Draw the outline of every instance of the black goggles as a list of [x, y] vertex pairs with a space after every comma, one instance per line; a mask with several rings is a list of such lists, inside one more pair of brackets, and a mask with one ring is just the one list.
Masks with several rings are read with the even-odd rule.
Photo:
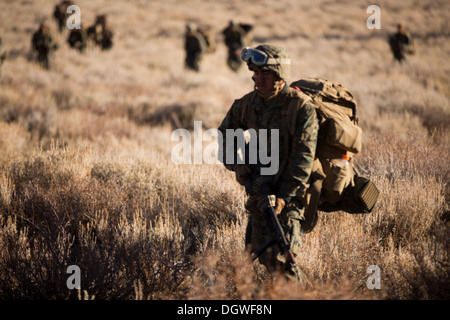
[[263, 51], [248, 47], [246, 47], [242, 49], [241, 54], [241, 59], [245, 62], [250, 62], [258, 66], [268, 65], [289, 64], [290, 64], [290, 59], [282, 58], [269, 58], [269, 56], [264, 52]]

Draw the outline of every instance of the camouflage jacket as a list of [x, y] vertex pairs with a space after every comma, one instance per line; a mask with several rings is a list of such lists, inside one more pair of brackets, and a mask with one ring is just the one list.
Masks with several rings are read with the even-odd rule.
[[[314, 160], [319, 126], [315, 108], [309, 101], [307, 96], [300, 92], [285, 85], [280, 94], [268, 102], [261, 97], [255, 90], [235, 101], [218, 129], [222, 134], [224, 143], [220, 146], [225, 160], [227, 151], [226, 144], [226, 129], [254, 129], [258, 134], [260, 129], [268, 129], [268, 142], [270, 142], [271, 129], [279, 129], [279, 156], [280, 170], [278, 182], [273, 191], [276, 195], [288, 201], [298, 193], [302, 194], [306, 190], [309, 177], [311, 173], [312, 164]], [[283, 134], [283, 124], [282, 113], [293, 100], [297, 101], [299, 108], [296, 120], [295, 131], [293, 136]], [[286, 143], [289, 151], [284, 171], [282, 165], [286, 157], [284, 152]], [[229, 164], [224, 162], [225, 167], [229, 170], [233, 170], [234, 164]], [[272, 150], [269, 145], [268, 150]]]
[[53, 40], [53, 39], [49, 33], [43, 33], [39, 31], [38, 31], [33, 34], [32, 41], [32, 45], [34, 49], [40, 52], [48, 52], [54, 49], [56, 49], [56, 45]]
[[186, 52], [188, 52], [192, 54], [197, 54], [199, 55], [205, 52], [207, 46], [205, 41], [202, 35], [198, 32], [188, 32], [185, 36], [185, 48]]
[[223, 34], [225, 38], [225, 45], [229, 48], [235, 49], [243, 47], [245, 44], [245, 38], [246, 34], [244, 30], [238, 25], [236, 26], [230, 26], [223, 30]]

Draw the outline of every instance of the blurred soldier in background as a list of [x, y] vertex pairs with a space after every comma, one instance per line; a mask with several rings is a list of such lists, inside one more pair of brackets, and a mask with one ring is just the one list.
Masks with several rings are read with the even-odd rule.
[[102, 32], [102, 37], [100, 46], [102, 50], [107, 50], [112, 48], [113, 44], [113, 39], [112, 41], [113, 36], [113, 32], [110, 28], [108, 24], [105, 24], [105, 25]]
[[243, 61], [240, 58], [240, 53], [243, 47], [251, 45], [251, 37], [250, 33], [254, 26], [247, 24], [240, 24], [233, 20], [231, 20], [226, 28], [221, 32], [224, 36], [224, 42], [228, 49], [228, 53], [227, 64], [233, 71], [238, 71]]
[[4, 50], [2, 39], [0, 36], [0, 80], [1, 78], [1, 72], [2, 66], [5, 60], [6, 60], [6, 56], [7, 56], [6, 50]]
[[87, 34], [82, 24], [80, 29], [72, 29], [69, 34], [67, 41], [71, 47], [78, 50], [82, 53], [84, 52], [87, 46]]
[[37, 60], [40, 65], [46, 69], [50, 69], [50, 57], [53, 52], [58, 49], [58, 45], [54, 41], [51, 35], [48, 27], [43, 23], [41, 23], [38, 30], [33, 34], [32, 39], [32, 47], [33, 51], [37, 52]]
[[67, 9], [71, 4], [72, 6], [72, 2], [67, 0], [62, 0], [59, 4], [55, 5], [53, 16], [57, 22], [59, 32], [62, 33], [66, 25], [67, 18], [71, 15], [67, 13]]
[[402, 24], [397, 24], [397, 32], [389, 36], [389, 44], [395, 60], [401, 63], [406, 59], [406, 54], [414, 54], [414, 50], [412, 38], [408, 32], [406, 32]]
[[185, 49], [186, 53], [185, 60], [185, 64], [186, 68], [199, 72], [200, 68], [200, 62], [204, 53], [207, 51], [207, 44], [204, 37], [198, 30], [196, 24], [192, 23], [186, 23], [185, 44]]
[[100, 47], [103, 51], [111, 48], [113, 44], [112, 37], [113, 39], [113, 33], [108, 24], [107, 25], [107, 20], [106, 15], [97, 15], [96, 19], [93, 25], [87, 29], [87, 37], [89, 42]]

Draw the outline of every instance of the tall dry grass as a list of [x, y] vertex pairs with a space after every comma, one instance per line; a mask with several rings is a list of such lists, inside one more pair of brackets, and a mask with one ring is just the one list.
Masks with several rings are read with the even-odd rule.
[[[34, 64], [29, 53], [31, 34], [44, 17], [56, 33], [51, 17], [53, 2], [42, 1], [0, 2], [0, 35], [9, 54], [0, 81], [0, 297], [4, 299], [75, 299], [84, 298], [107, 299], [449, 299], [449, 154], [450, 84], [448, 65], [448, 2], [433, 1], [381, 2], [382, 29], [367, 30], [365, 1], [328, 2], [276, 1], [164, 1], [78, 1], [85, 25], [93, 22], [96, 14], [107, 13], [115, 34], [113, 50], [103, 52], [95, 48], [81, 55], [64, 44], [67, 33], [54, 35], [61, 46], [53, 58], [50, 72]], [[247, 220], [244, 191], [221, 165], [175, 165], [171, 160], [171, 132], [178, 127], [192, 130], [194, 120], [202, 121], [203, 129], [217, 127], [233, 101], [254, 88], [245, 66], [237, 74], [226, 68], [226, 52], [220, 33], [231, 18], [255, 24], [254, 43], [269, 42], [285, 46], [292, 53], [292, 80], [314, 75], [340, 81], [354, 92], [360, 104], [358, 113], [364, 132], [364, 150], [356, 159], [358, 169], [376, 183], [382, 194], [372, 214], [321, 213], [316, 230], [304, 236], [298, 261], [310, 281], [304, 286], [286, 282], [280, 277], [271, 278], [262, 266], [250, 261], [243, 242]], [[184, 69], [183, 32], [187, 20], [209, 27], [218, 44], [217, 51], [204, 57], [199, 74]], [[399, 20], [405, 22], [415, 38], [417, 53], [400, 66], [393, 61], [385, 38]], [[81, 272], [81, 291], [67, 289], [68, 265], [79, 265]], [[377, 265], [381, 271], [381, 290], [367, 289], [367, 267]]]

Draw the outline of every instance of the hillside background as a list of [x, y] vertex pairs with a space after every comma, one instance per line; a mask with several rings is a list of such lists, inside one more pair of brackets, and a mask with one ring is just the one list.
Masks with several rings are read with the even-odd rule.
[[[59, 34], [52, 16], [55, 1], [0, 1], [0, 34], [8, 54], [0, 80], [0, 298], [9, 299], [238, 299], [449, 299], [449, 253], [450, 67], [450, 1], [377, 1], [381, 9], [381, 30], [366, 28], [368, 1], [301, 1], [297, 0], [215, 1], [193, 0], [137, 1], [77, 0], [83, 25], [93, 24], [96, 14], [106, 14], [114, 35], [114, 47], [106, 52], [94, 47], [82, 54], [66, 45], [67, 30]], [[364, 131], [362, 152], [356, 159], [359, 170], [375, 182], [382, 193], [375, 209], [369, 215], [352, 215], [341, 212], [322, 214], [315, 230], [304, 236], [303, 253], [297, 259], [310, 280], [307, 287], [268, 281], [264, 269], [250, 262], [243, 245], [247, 217], [244, 208], [245, 192], [234, 180], [234, 175], [219, 165], [175, 165], [171, 160], [171, 133], [178, 127], [192, 130], [194, 121], [202, 121], [203, 129], [217, 128], [233, 101], [253, 89], [251, 74], [244, 66], [236, 73], [228, 69], [221, 32], [231, 19], [254, 25], [254, 44], [271, 43], [287, 47], [292, 57], [291, 80], [306, 77], [321, 77], [339, 81], [354, 93], [359, 103], [358, 115]], [[204, 56], [199, 73], [184, 69], [184, 31], [187, 21], [208, 27], [218, 46], [215, 52]], [[45, 18], [60, 46], [53, 58], [50, 72], [33, 62], [30, 47], [32, 34]], [[393, 60], [386, 38], [401, 21], [414, 37], [416, 51], [402, 66]], [[68, 265], [81, 267], [81, 290], [69, 290], [66, 285]], [[377, 265], [381, 271], [381, 290], [367, 289], [368, 266]]]

